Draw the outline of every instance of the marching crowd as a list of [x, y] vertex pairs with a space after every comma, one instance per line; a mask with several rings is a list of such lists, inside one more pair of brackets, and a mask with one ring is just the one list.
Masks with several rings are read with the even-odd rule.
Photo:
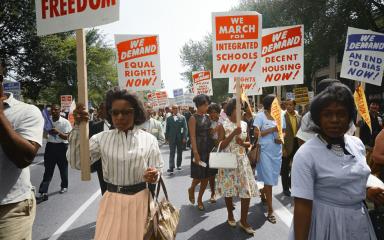
[[[44, 156], [44, 173], [37, 198], [42, 201], [48, 200], [48, 189], [56, 164], [60, 169], [62, 195], [68, 191], [68, 164], [73, 168], [80, 169], [80, 150], [79, 123], [89, 122], [89, 151], [92, 171], [97, 172], [103, 197], [100, 203], [96, 224], [95, 239], [144, 239], [151, 188], [161, 179], [164, 164], [159, 147], [168, 143], [170, 151], [168, 174], [176, 174], [181, 169], [183, 149], [191, 148], [191, 185], [185, 190], [191, 204], [196, 204], [199, 211], [205, 211], [203, 196], [209, 184], [210, 194], [210, 203], [214, 204], [221, 196], [224, 200], [228, 214], [226, 221], [229, 227], [239, 227], [249, 234], [256, 234], [247, 219], [251, 198], [260, 197], [268, 209], [266, 219], [273, 224], [277, 222], [272, 203], [273, 199], [272, 188], [277, 185], [280, 174], [284, 195], [294, 198], [294, 217], [288, 239], [382, 239], [383, 235], [377, 237], [365, 202], [372, 202], [376, 210], [384, 204], [384, 140], [383, 119], [378, 101], [369, 102], [372, 131], [365, 122], [356, 120], [357, 113], [353, 97], [349, 88], [337, 80], [325, 79], [319, 83], [316, 95], [306, 112], [299, 111], [293, 99], [281, 100], [283, 139], [278, 133], [278, 126], [271, 113], [272, 104], [276, 96], [271, 94], [263, 97], [262, 106], [255, 110], [247, 101], [241, 104], [241, 125], [237, 126], [236, 99], [230, 99], [222, 104], [212, 103], [207, 95], [198, 95], [194, 98], [195, 108], [174, 105], [156, 112], [149, 104], [145, 104], [133, 93], [123, 90], [110, 90], [94, 114], [88, 111], [79, 103], [74, 112], [74, 127], [61, 113], [58, 105], [50, 106], [51, 129], [47, 127], [39, 108], [18, 101], [0, 88], [0, 227], [0, 239], [9, 240], [31, 239], [32, 227], [36, 212], [36, 204], [28, 169], [42, 144], [43, 130], [46, 130], [47, 143]], [[231, 154], [236, 160], [236, 168], [211, 168], [210, 155], [217, 151]], [[241, 198], [241, 216], [238, 223], [234, 216], [233, 198]], [[256, 149], [256, 159], [248, 157]], [[258, 189], [257, 181], [264, 184], [262, 189]], [[360, 138], [355, 137], [358, 128]], [[197, 186], [199, 190], [196, 198], [195, 193]]]

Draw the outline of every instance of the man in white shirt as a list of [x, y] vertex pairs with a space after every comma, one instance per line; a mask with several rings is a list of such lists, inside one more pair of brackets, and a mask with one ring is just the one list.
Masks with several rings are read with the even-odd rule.
[[44, 158], [44, 162], [45, 170], [42, 182], [40, 185], [39, 191], [41, 200], [44, 201], [48, 200], [48, 191], [49, 185], [54, 173], [55, 167], [57, 164], [59, 169], [61, 178], [61, 188], [60, 192], [61, 194], [66, 192], [68, 187], [68, 163], [66, 158], [66, 154], [68, 143], [68, 136], [72, 128], [70, 122], [64, 118], [60, 117], [60, 107], [55, 104], [51, 106], [52, 121], [53, 127], [48, 133], [47, 144], [45, 150]]
[[158, 121], [152, 117], [153, 115], [153, 110], [152, 106], [148, 105], [145, 106], [147, 114], [146, 119], [147, 119], [146, 122], [137, 127], [149, 133], [150, 133], [154, 136], [155, 136], [158, 142], [159, 146], [165, 144], [165, 137], [161, 122]]
[[23, 239], [28, 240], [32, 240], [32, 226], [34, 221], [36, 210], [36, 203], [30, 180], [30, 176], [29, 165], [33, 162], [38, 150], [42, 144], [44, 121], [40, 111], [37, 107], [21, 102], [15, 99], [12, 94], [3, 92], [3, 80], [2, 73], [0, 70], [0, 240], [18, 240]]

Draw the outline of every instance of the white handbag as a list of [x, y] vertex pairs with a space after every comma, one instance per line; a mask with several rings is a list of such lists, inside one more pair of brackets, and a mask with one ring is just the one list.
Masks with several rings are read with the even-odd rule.
[[221, 141], [218, 146], [218, 148], [216, 152], [213, 152], [213, 150], [210, 154], [209, 161], [209, 166], [210, 168], [219, 169], [236, 169], [237, 167], [237, 159], [236, 154], [231, 153], [227, 152], [220, 152], [220, 149]]

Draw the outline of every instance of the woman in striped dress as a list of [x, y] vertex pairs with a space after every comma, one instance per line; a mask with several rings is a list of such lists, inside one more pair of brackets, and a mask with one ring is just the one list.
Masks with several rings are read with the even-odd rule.
[[[156, 138], [150, 134], [136, 127], [145, 122], [145, 111], [142, 103], [135, 95], [130, 93], [125, 90], [116, 90], [107, 98], [111, 101], [107, 105], [115, 129], [102, 132], [93, 136], [90, 140], [90, 152], [91, 164], [101, 158], [104, 179], [107, 184], [107, 191], [103, 196], [100, 205], [96, 225], [96, 229], [95, 240], [143, 239], [145, 225], [147, 217], [149, 192], [146, 187], [148, 183], [153, 183], [157, 182], [163, 166], [163, 162]], [[76, 125], [69, 138], [69, 147], [67, 153], [67, 158], [72, 168], [80, 169], [79, 136], [79, 131], [78, 126], [81, 121], [88, 121], [88, 115], [83, 106], [78, 105], [75, 112]]]

